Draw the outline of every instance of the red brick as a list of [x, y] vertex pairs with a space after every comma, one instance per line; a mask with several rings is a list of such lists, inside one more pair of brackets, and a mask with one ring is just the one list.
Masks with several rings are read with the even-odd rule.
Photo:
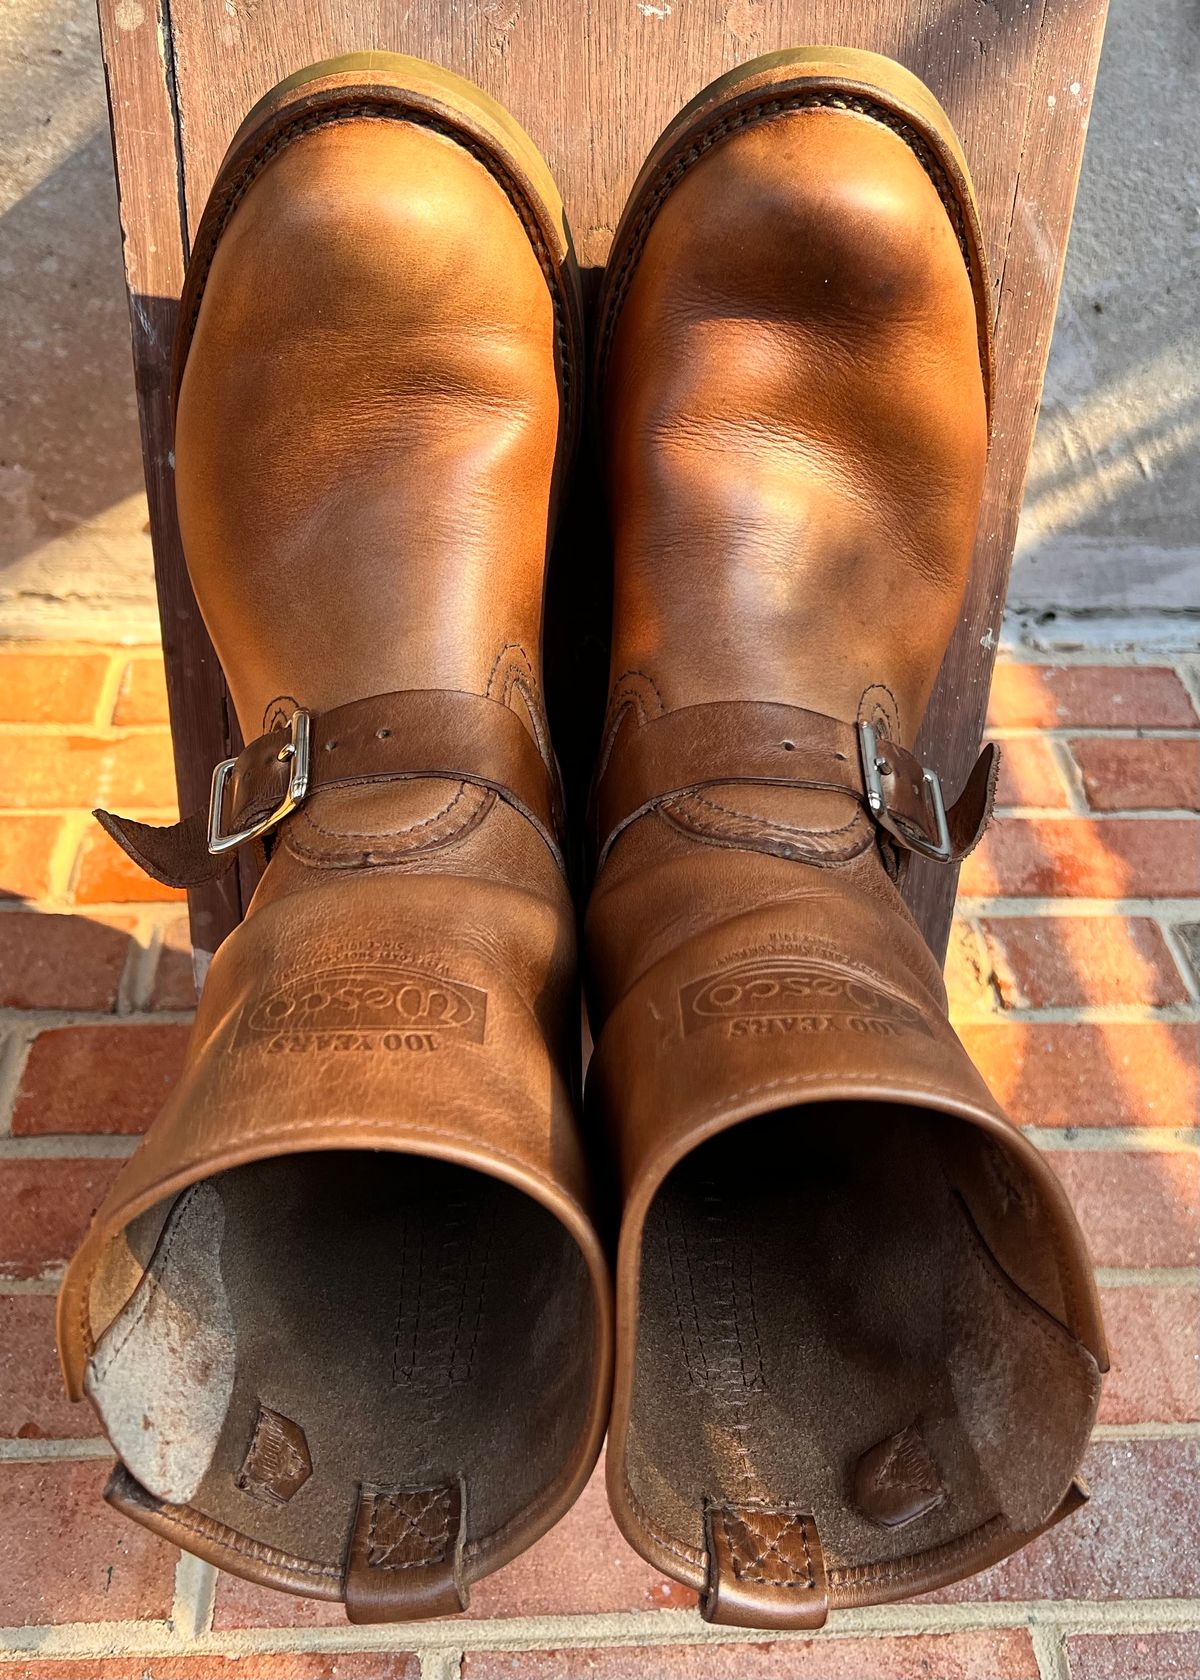
[[1197, 1477], [1200, 1472], [1200, 1443], [1190, 1440], [1094, 1441], [1085, 1458], [1082, 1474], [1093, 1495], [1088, 1504], [1000, 1565], [927, 1597], [940, 1601], [1103, 1600], [1190, 1598], [1200, 1595], [1200, 1550], [1195, 1543]]
[[101, 1494], [111, 1466], [103, 1460], [38, 1463], [0, 1462], [0, 1625], [32, 1625], [167, 1617], [172, 1604], [176, 1550], [103, 1504]]
[[115, 1159], [11, 1158], [0, 1160], [0, 1277], [34, 1277], [65, 1262], [77, 1247], [92, 1216], [123, 1163]]
[[1159, 1006], [1187, 1001], [1189, 995], [1157, 924], [1147, 918], [1107, 916], [1057, 917], [1042, 915], [985, 920], [983, 926], [1002, 1000], [1007, 1007], [1062, 1007], [1128, 1005]]
[[46, 652], [36, 648], [0, 647], [0, 722], [81, 724], [93, 721], [110, 662], [107, 651]]
[[197, 1001], [193, 964], [193, 953], [188, 916], [182, 915], [164, 923], [161, 932], [161, 944], [149, 1001], [150, 1009], [175, 1010], [191, 1010]]
[[996, 793], [997, 806], [1024, 806], [1066, 809], [1069, 804], [1067, 788], [1050, 744], [1046, 740], [1013, 738], [1001, 743], [1000, 767]]
[[34, 1439], [87, 1438], [100, 1435], [99, 1427], [89, 1405], [71, 1403], [65, 1396], [55, 1345], [55, 1301], [50, 1295], [0, 1295], [0, 1438]]
[[34, 900], [48, 896], [52, 856], [62, 825], [60, 817], [7, 814], [0, 815], [0, 898], [21, 898]]
[[119, 916], [96, 918], [15, 911], [0, 914], [0, 1007], [111, 1010], [115, 1005], [119, 985], [131, 943], [132, 920]]
[[298, 1597], [253, 1584], [237, 1576], [221, 1572], [218, 1577], [213, 1626], [218, 1630], [245, 1628], [331, 1628], [346, 1626], [345, 1606], [338, 1602]]
[[179, 1075], [189, 1035], [187, 1026], [168, 1024], [103, 1025], [56, 1028], [39, 1034], [30, 1050], [13, 1111], [12, 1130], [15, 1135], [39, 1135], [63, 1133], [136, 1134], [144, 1131], [161, 1107]]
[[915, 1680], [1037, 1680], [1039, 1672], [1028, 1633], [1020, 1628], [977, 1632], [865, 1637], [815, 1637], [780, 1642], [763, 1633], [750, 1641], [722, 1644], [716, 1630], [703, 1643], [631, 1649], [616, 1647], [563, 1649], [526, 1652], [467, 1650], [462, 1665], [463, 1680], [614, 1680], [630, 1680], [633, 1675], [653, 1674], [655, 1680], [784, 1680]]
[[1148, 896], [1184, 897], [1200, 895], [1200, 822], [1191, 818], [1141, 818], [1003, 818], [995, 823], [962, 867], [959, 886], [961, 896], [1078, 896], [1100, 898]]
[[1196, 1680], [1200, 1673], [1200, 1631], [1128, 1634], [1073, 1634], [1066, 1641], [1071, 1680]]
[[1062, 1180], [1087, 1239], [1093, 1262], [1100, 1267], [1187, 1267], [1200, 1262], [1200, 1158], [1190, 1152], [1082, 1150], [1050, 1152], [1048, 1158]]
[[1200, 810], [1200, 740], [1091, 738], [1071, 742], [1071, 749], [1080, 770], [1089, 807], [1099, 811], [1169, 809]]
[[12, 808], [90, 808], [98, 804], [115, 809], [168, 809], [177, 801], [170, 735], [166, 730], [126, 735], [96, 735], [72, 733], [0, 733], [0, 782], [6, 804]]
[[96, 824], [85, 833], [73, 871], [70, 899], [80, 905], [112, 903], [178, 901], [187, 898], [183, 891], [164, 885], [147, 874]]
[[169, 721], [164, 668], [161, 651], [133, 656], [122, 673], [112, 722], [118, 726], [163, 724]]
[[40, 1658], [3, 1666], [4, 1680], [418, 1680], [421, 1664], [415, 1653], [392, 1652], [286, 1653], [232, 1655], [71, 1658]]
[[1200, 1026], [1188, 1023], [1141, 1022], [1109, 1025], [982, 1022], [960, 1025], [959, 1034], [977, 1067], [1014, 1122], [1027, 1125], [1094, 1127], [1127, 1126], [1189, 1127], [1200, 1110]]
[[1100, 1420], [1107, 1423], [1191, 1422], [1200, 1420], [1200, 1346], [1197, 1339], [1200, 1322], [1200, 1289], [1130, 1287], [1102, 1290], [1102, 1308], [1113, 1363], [1102, 1393]]
[[989, 727], [1019, 728], [1088, 727], [1195, 728], [1200, 720], [1177, 673], [1164, 667], [1074, 666], [1045, 666], [1000, 663], [994, 671], [988, 714]]
[[472, 1588], [470, 1615], [504, 1617], [635, 1610], [694, 1608], [698, 1599], [694, 1591], [666, 1578], [639, 1557], [620, 1533], [609, 1511], [601, 1462], [580, 1499], [559, 1524], [530, 1550]]

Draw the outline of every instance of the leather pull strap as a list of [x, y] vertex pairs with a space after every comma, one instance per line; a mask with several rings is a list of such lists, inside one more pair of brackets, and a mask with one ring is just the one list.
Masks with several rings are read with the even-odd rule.
[[[355, 701], [310, 718], [308, 796], [329, 788], [417, 778], [442, 778], [484, 786], [519, 811], [537, 830], [561, 867], [563, 861], [558, 839], [563, 818], [557, 781], [518, 714], [500, 702], [463, 691], [409, 690]], [[217, 877], [231, 863], [233, 852], [211, 853], [208, 846], [209, 814], [191, 814], [172, 826], [155, 827], [99, 810], [93, 814], [114, 840], [147, 874], [171, 887], [191, 887]], [[250, 828], [278, 810], [289, 794], [294, 756], [290, 729], [285, 727], [255, 739], [233, 760], [218, 818], [221, 834], [232, 835]]]
[[369, 1484], [361, 1485], [346, 1567], [344, 1588], [347, 1617], [353, 1623], [397, 1622], [458, 1613], [467, 1607], [468, 1593], [463, 1577], [464, 1493], [461, 1483], [419, 1488], [386, 1487]]
[[704, 1512], [708, 1575], [700, 1609], [705, 1619], [715, 1623], [772, 1630], [820, 1628], [828, 1614], [828, 1589], [823, 1551], [813, 1516], [796, 1507], [710, 1503]]
[[[637, 819], [672, 798], [719, 784], [748, 783], [844, 792], [861, 802], [880, 826], [913, 850], [938, 841], [936, 800], [941, 790], [912, 753], [892, 741], [880, 740], [871, 761], [880, 799], [873, 800], [866, 780], [860, 726], [802, 708], [775, 702], [711, 702], [668, 712], [639, 725], [630, 711], [619, 729], [592, 796], [593, 837], [599, 869], [618, 836]], [[997, 749], [991, 744], [982, 751], [960, 799], [945, 814], [950, 847], [943, 861], [961, 861], [978, 841], [989, 821], [998, 761]]]

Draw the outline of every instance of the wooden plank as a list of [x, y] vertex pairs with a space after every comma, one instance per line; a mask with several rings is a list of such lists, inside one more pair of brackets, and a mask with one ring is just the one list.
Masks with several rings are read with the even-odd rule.
[[[801, 42], [839, 42], [889, 53], [921, 75], [941, 98], [960, 132], [974, 175], [996, 280], [999, 375], [994, 443], [971, 585], [923, 736], [930, 758], [954, 792], [977, 746], [1064, 254], [1107, 0], [591, 0], [420, 0], [390, 8], [352, 0], [172, 0], [166, 37], [176, 102], [113, 110], [127, 221], [137, 231], [156, 225], [169, 176], [179, 184], [187, 229], [194, 229], [228, 140], [249, 107], [279, 79], [318, 59], [370, 47], [405, 52], [443, 62], [481, 84], [510, 108], [542, 149], [562, 189], [583, 263], [601, 265], [627, 192], [649, 145], [674, 112], [708, 80], [749, 57]], [[598, 485], [586, 462], [560, 544], [551, 589], [552, 616], [572, 654], [547, 660], [551, 705], [575, 790], [585, 781], [596, 714], [603, 701], [607, 581]], [[209, 772], [218, 727], [211, 652], [199, 653], [193, 624], [168, 650], [174, 694], [193, 696], [195, 714], [178, 756], [193, 786]], [[140, 386], [149, 470], [162, 479], [154, 508], [166, 610], [182, 614], [177, 535], [163, 499], [163, 364], [144, 351]], [[905, 891], [934, 949], [943, 950], [954, 886], [951, 871], [914, 867]], [[101, 0], [101, 19], [113, 78], [161, 84], [164, 70], [129, 63], [149, 50], [146, 25], [135, 28], [119, 56], [112, 41], [128, 0]], [[168, 300], [179, 282], [173, 268], [157, 295]]]
[[[921, 737], [921, 746], [955, 794], [965, 779], [982, 733], [1022, 499], [1050, 345], [1100, 51], [1108, 0], [1048, 1], [1042, 8], [1025, 127], [1012, 195], [1004, 259], [997, 267], [996, 363], [999, 371], [991, 452], [973, 566], [960, 621], [945, 658]], [[905, 886], [905, 897], [936, 954], [944, 959], [957, 875], [917, 857]]]
[[[153, 6], [128, 6], [124, 0], [100, 0], [100, 16], [130, 309], [133, 355], [179, 797], [185, 812], [206, 802], [212, 765], [229, 751], [225, 686], [221, 670], [199, 614], [188, 579], [176, 519], [171, 448], [170, 361], [178, 299], [187, 259], [177, 147], [178, 131], [169, 55], [169, 32], [164, 14]], [[189, 894], [192, 942], [201, 966], [242, 913], [236, 881], [229, 878]]]

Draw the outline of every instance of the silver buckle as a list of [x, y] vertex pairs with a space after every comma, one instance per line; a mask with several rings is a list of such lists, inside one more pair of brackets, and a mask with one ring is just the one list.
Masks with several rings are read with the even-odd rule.
[[279, 823], [299, 805], [307, 793], [310, 773], [310, 713], [300, 708], [292, 716], [290, 723], [290, 739], [277, 755], [281, 762], [290, 760], [290, 773], [287, 791], [279, 805], [257, 823], [231, 834], [221, 833], [221, 816], [226, 785], [237, 763], [237, 758], [227, 758], [215, 767], [212, 779], [208, 824], [207, 849], [211, 855], [222, 855], [265, 833]]
[[883, 791], [881, 773], [887, 766], [887, 758], [880, 754], [877, 734], [873, 724], [861, 720], [858, 726], [861, 761], [868, 807], [877, 824], [890, 833], [908, 849], [939, 862], [951, 862], [953, 852], [939, 776], [933, 771], [922, 766], [924, 788], [933, 813], [937, 832], [936, 845], [920, 832], [902, 824], [889, 810]]

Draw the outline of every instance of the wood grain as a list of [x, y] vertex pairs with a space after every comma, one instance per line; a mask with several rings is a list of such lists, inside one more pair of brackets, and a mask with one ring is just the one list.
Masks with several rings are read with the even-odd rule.
[[[130, 309], [133, 356], [180, 806], [186, 812], [206, 804], [212, 766], [229, 752], [227, 697], [222, 673], [193, 596], [182, 551], [175, 509], [169, 381], [174, 325], [187, 254], [168, 24], [158, 7], [127, 8], [117, 0], [100, 0], [99, 8]], [[241, 915], [241, 899], [233, 873], [219, 881], [194, 890], [189, 896], [192, 944], [209, 956]]]
[[[601, 265], [628, 190], [651, 143], [672, 115], [710, 79], [756, 54], [807, 42], [835, 42], [888, 52], [929, 83], [958, 127], [975, 178], [996, 285], [998, 376], [994, 443], [974, 567], [958, 630], [946, 658], [922, 741], [954, 794], [978, 744], [1061, 273], [1107, 0], [576, 0], [417, 0], [389, 7], [348, 0], [172, 0], [164, 30], [166, 65], [158, 58], [151, 22], [121, 33], [116, 0], [100, 0], [109, 77], [121, 96], [112, 110], [133, 296], [145, 297], [145, 246], [164, 239], [153, 289], [162, 306], [155, 334], [165, 333], [188, 234], [196, 225], [228, 140], [252, 103], [283, 77], [320, 58], [377, 47], [441, 61], [479, 83], [511, 109], [543, 151], [560, 184], [583, 263]], [[135, 302], [135, 343], [178, 752], [181, 790], [206, 780], [227, 715], [206, 639], [188, 608], [170, 500], [162, 343], [138, 338]], [[584, 782], [605, 671], [607, 577], [595, 480], [585, 466], [556, 552], [550, 615], [560, 641], [547, 673], [552, 706], [575, 791]], [[935, 951], [944, 949], [954, 886], [953, 872], [920, 864], [905, 890]], [[224, 908], [193, 907], [193, 915], [237, 915], [227, 898]]]

